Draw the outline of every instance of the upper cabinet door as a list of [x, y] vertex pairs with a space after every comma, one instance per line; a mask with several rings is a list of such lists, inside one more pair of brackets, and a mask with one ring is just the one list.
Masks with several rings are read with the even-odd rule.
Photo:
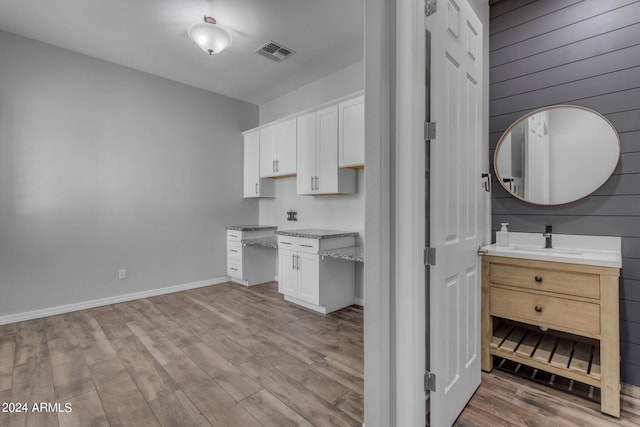
[[359, 167], [364, 166], [364, 145], [365, 141], [364, 126], [364, 97], [361, 96], [339, 104], [339, 167]]
[[338, 185], [338, 106], [334, 105], [317, 112], [317, 125], [316, 148], [317, 152], [315, 182], [314, 188], [317, 193], [326, 193], [330, 194], [339, 192]]
[[276, 168], [277, 150], [277, 125], [273, 125], [260, 129], [259, 134], [259, 141], [260, 148], [259, 152], [260, 160], [260, 178], [269, 177], [277, 176]]
[[260, 144], [259, 131], [254, 131], [244, 135], [244, 151], [243, 156], [244, 160], [243, 165], [243, 194], [245, 198], [270, 197], [274, 197], [273, 183], [268, 180], [260, 180]]
[[296, 155], [297, 151], [296, 142], [297, 137], [296, 132], [297, 127], [295, 118], [278, 124], [277, 127], [277, 146], [276, 169], [277, 176], [296, 175]]
[[297, 117], [297, 194], [313, 194], [316, 171], [316, 112]]

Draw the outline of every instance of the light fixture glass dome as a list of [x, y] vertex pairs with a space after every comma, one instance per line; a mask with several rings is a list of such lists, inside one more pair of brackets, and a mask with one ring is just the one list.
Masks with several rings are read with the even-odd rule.
[[205, 20], [206, 21], [194, 24], [188, 30], [189, 37], [204, 51], [211, 55], [219, 53], [231, 45], [231, 37], [225, 29], [215, 24], [215, 19], [205, 16]]

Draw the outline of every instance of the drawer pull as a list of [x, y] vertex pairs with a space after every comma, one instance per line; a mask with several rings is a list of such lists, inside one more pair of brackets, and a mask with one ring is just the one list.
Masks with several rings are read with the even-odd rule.
[[236, 252], [236, 253], [239, 251], [231, 249], [230, 251], [232, 252]]
[[313, 246], [311, 245], [302, 244], [299, 246], [304, 247], [313, 248]]
[[281, 244], [290, 245], [293, 243], [283, 241], [281, 242], [279, 243]]
[[228, 235], [231, 237], [237, 238], [239, 236], [230, 234]]
[[538, 305], [539, 306], [535, 306], [535, 311], [539, 313], [541, 313], [543, 311], [542, 307]]
[[535, 277], [535, 281], [539, 283], [543, 281], [543, 280], [542, 276], [538, 275], [536, 276]]
[[234, 271], [239, 271], [235, 268], [231, 268], [233, 267], [229, 268]]

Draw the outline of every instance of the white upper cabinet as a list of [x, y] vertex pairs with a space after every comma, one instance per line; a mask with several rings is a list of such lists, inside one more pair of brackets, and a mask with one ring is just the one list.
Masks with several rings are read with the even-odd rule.
[[364, 111], [364, 95], [341, 103], [338, 105], [339, 112], [339, 167], [360, 167], [364, 166], [364, 146], [365, 142]]
[[297, 146], [296, 139], [297, 123], [295, 118], [278, 124], [277, 131], [277, 172], [280, 176], [296, 174], [297, 169], [296, 164], [297, 155], [296, 154]]
[[297, 164], [297, 186], [298, 194], [305, 195], [332, 194], [350, 194], [355, 193], [355, 170], [338, 169], [338, 106], [336, 105], [315, 112], [298, 117], [297, 128], [298, 159]]
[[244, 167], [243, 171], [244, 179], [244, 198], [269, 197], [274, 197], [274, 188], [272, 180], [260, 180], [260, 140], [258, 130], [244, 134]]
[[276, 177], [294, 175], [296, 174], [296, 119], [289, 120], [264, 127], [259, 130], [259, 141], [260, 147], [259, 151], [260, 161], [260, 177]]
[[316, 112], [300, 116], [297, 121], [297, 194], [312, 194], [314, 186], [315, 173], [316, 169], [316, 147], [315, 143], [316, 133]]

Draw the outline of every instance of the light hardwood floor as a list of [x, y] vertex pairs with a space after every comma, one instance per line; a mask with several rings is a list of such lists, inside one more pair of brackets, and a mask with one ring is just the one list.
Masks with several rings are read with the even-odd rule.
[[0, 402], [52, 402], [71, 403], [72, 411], [68, 413], [0, 413], [0, 426], [210, 426], [361, 426], [363, 414], [363, 317], [361, 307], [352, 306], [327, 316], [318, 315], [284, 302], [274, 283], [248, 288], [230, 283], [8, 325], [0, 326]]
[[[0, 413], [0, 426], [181, 426], [361, 426], [363, 414], [363, 316], [361, 307], [352, 306], [324, 317], [284, 302], [274, 283], [247, 288], [229, 283], [56, 316], [0, 326], [0, 402], [59, 402], [72, 404], [72, 413]], [[564, 392], [495, 369], [491, 374], [483, 373], [482, 384], [458, 420], [456, 426], [640, 426], [640, 388], [624, 386], [622, 394], [622, 418], [617, 420], [600, 413], [597, 398], [588, 399]]]
[[[599, 391], [583, 384], [571, 383], [572, 391], [562, 391], [558, 388], [568, 389], [569, 379], [554, 377], [555, 386], [536, 382], [521, 377], [510, 372], [495, 369], [490, 373], [482, 372], [482, 383], [456, 422], [455, 427], [502, 426], [572, 427], [640, 426], [640, 388], [623, 384], [621, 394], [621, 418], [617, 419], [600, 412]], [[542, 373], [541, 378], [550, 378], [550, 374]]]

